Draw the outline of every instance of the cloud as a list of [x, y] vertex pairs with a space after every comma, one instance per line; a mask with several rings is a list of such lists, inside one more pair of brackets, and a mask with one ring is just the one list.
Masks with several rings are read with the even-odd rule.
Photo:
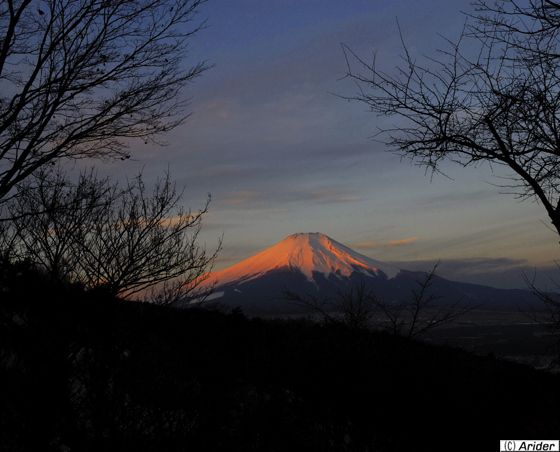
[[388, 242], [364, 242], [352, 244], [351, 247], [360, 248], [380, 248], [400, 246], [409, 244], [417, 241], [420, 237], [411, 237], [406, 239], [398, 240], [392, 240]]
[[252, 204], [257, 201], [258, 193], [254, 191], [238, 191], [232, 193], [228, 198], [218, 201], [219, 204], [227, 205], [230, 206], [242, 204]]
[[[441, 259], [437, 271], [438, 275], [449, 280], [485, 285], [498, 288], [509, 288], [528, 289], [526, 278], [533, 282], [535, 286], [542, 289], [554, 287], [556, 282], [560, 282], [560, 272], [557, 266], [551, 265], [544, 265], [536, 266], [525, 259], [477, 257], [460, 259]], [[386, 261], [390, 264], [402, 269], [413, 271], [430, 271], [438, 261], [434, 260], [417, 260], [413, 261]]]

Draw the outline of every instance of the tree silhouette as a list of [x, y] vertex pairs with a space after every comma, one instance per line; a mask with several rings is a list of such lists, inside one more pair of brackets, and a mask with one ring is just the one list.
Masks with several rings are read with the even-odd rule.
[[447, 41], [449, 47], [421, 63], [408, 51], [401, 33], [404, 48], [403, 63], [393, 76], [381, 69], [374, 55], [373, 63], [368, 63], [348, 48], [343, 46], [348, 66], [347, 76], [358, 84], [359, 92], [351, 98], [366, 104], [372, 112], [382, 115], [397, 116], [403, 121], [394, 128], [381, 130], [377, 136], [399, 154], [410, 158], [417, 164], [435, 172], [442, 172], [441, 163], [449, 161], [465, 167], [486, 163], [507, 168], [510, 183], [502, 184], [522, 199], [533, 198], [543, 205], [556, 231], [560, 233], [560, 56], [558, 49], [560, 30], [560, 3], [548, 0], [532, 0], [528, 2], [505, 0], [490, 3], [480, 0], [476, 3], [471, 25], [467, 24], [458, 42]]
[[17, 195], [5, 203], [7, 219], [3, 226], [1, 247], [3, 256], [10, 262], [26, 261], [45, 272], [50, 280], [64, 284], [70, 283], [82, 285], [86, 289], [102, 289], [112, 296], [136, 298], [141, 294], [151, 300], [167, 304], [199, 296], [197, 289], [220, 248], [210, 255], [197, 241], [203, 215], [207, 212], [210, 198], [198, 212], [185, 211], [180, 205], [183, 195], [172, 182], [169, 173], [156, 183], [152, 192], [147, 191], [141, 173], [122, 188], [106, 179], [99, 179], [94, 171], [81, 173], [78, 183], [72, 183], [63, 171], [42, 173], [19, 185]]
[[204, 26], [204, 22], [193, 23], [198, 7], [205, 0], [47, 0], [39, 2], [28, 0], [7, 0], [0, 3], [0, 200], [5, 199], [17, 184], [44, 166], [65, 159], [94, 158], [98, 159], [129, 158], [128, 146], [133, 142], [160, 143], [160, 136], [183, 122], [187, 117], [183, 111], [187, 101], [181, 96], [179, 90], [209, 67], [202, 61], [188, 68], [184, 64], [189, 39]]
[[284, 288], [283, 293], [286, 299], [292, 301], [301, 306], [321, 315], [324, 320], [335, 323], [341, 321], [349, 327], [355, 329], [370, 328], [374, 326], [374, 317], [380, 317], [384, 320], [379, 328], [392, 334], [402, 335], [410, 339], [419, 338], [435, 327], [450, 323], [481, 305], [471, 306], [462, 305], [462, 298], [449, 302], [439, 302], [443, 297], [436, 292], [433, 287], [437, 280], [437, 272], [439, 262], [423, 278], [416, 281], [416, 286], [410, 290], [410, 296], [406, 299], [387, 301], [377, 295], [373, 287], [369, 285], [362, 278], [359, 282], [354, 282], [348, 290], [337, 288], [333, 297], [322, 297], [308, 294], [302, 295]]

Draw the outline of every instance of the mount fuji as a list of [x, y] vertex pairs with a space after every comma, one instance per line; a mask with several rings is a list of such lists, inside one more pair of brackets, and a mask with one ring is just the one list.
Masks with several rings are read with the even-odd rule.
[[[408, 299], [413, 289], [418, 287], [418, 282], [424, 280], [429, 273], [403, 270], [363, 255], [321, 233], [296, 233], [268, 249], [230, 268], [208, 274], [203, 286], [214, 286], [211, 300], [233, 307], [241, 306], [247, 312], [267, 314], [298, 310], [284, 297], [284, 288], [294, 293], [322, 297], [331, 297], [337, 292], [346, 292], [355, 284], [364, 282], [379, 296], [388, 301]], [[529, 290], [499, 289], [486, 286], [450, 281], [437, 276], [432, 290], [443, 297], [441, 302], [462, 300], [473, 305], [484, 305], [484, 309], [516, 310], [516, 303], [533, 302], [535, 297]]]

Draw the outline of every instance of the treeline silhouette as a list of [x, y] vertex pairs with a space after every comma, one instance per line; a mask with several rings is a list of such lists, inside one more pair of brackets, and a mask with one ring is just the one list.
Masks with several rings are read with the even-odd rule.
[[334, 322], [314, 322], [307, 319], [273, 319], [247, 318], [240, 310], [184, 309], [122, 300], [99, 289], [85, 292], [80, 286], [50, 281], [26, 263], [2, 265], [0, 276], [1, 301], [0, 318], [0, 451], [282, 451], [286, 450], [341, 451], [465, 450], [476, 446], [479, 450], [497, 447], [498, 438], [548, 438], [558, 433], [560, 377], [522, 365], [474, 355], [458, 349], [431, 346], [396, 335], [375, 332]]

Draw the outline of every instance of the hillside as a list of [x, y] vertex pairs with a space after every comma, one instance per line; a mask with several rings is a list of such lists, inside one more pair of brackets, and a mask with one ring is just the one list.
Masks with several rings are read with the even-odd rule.
[[304, 320], [247, 318], [238, 309], [231, 313], [199, 309], [180, 309], [121, 301], [99, 293], [84, 293], [78, 288], [54, 287], [36, 280], [33, 285], [17, 277], [4, 284], [0, 316], [0, 450], [75, 451], [284, 451], [293, 449], [331, 451], [375, 451], [446, 450], [485, 450], [495, 448], [500, 438], [556, 438], [559, 422], [560, 376], [486, 356], [477, 356], [455, 348], [431, 346], [392, 335], [350, 328], [339, 322], [320, 323]]

